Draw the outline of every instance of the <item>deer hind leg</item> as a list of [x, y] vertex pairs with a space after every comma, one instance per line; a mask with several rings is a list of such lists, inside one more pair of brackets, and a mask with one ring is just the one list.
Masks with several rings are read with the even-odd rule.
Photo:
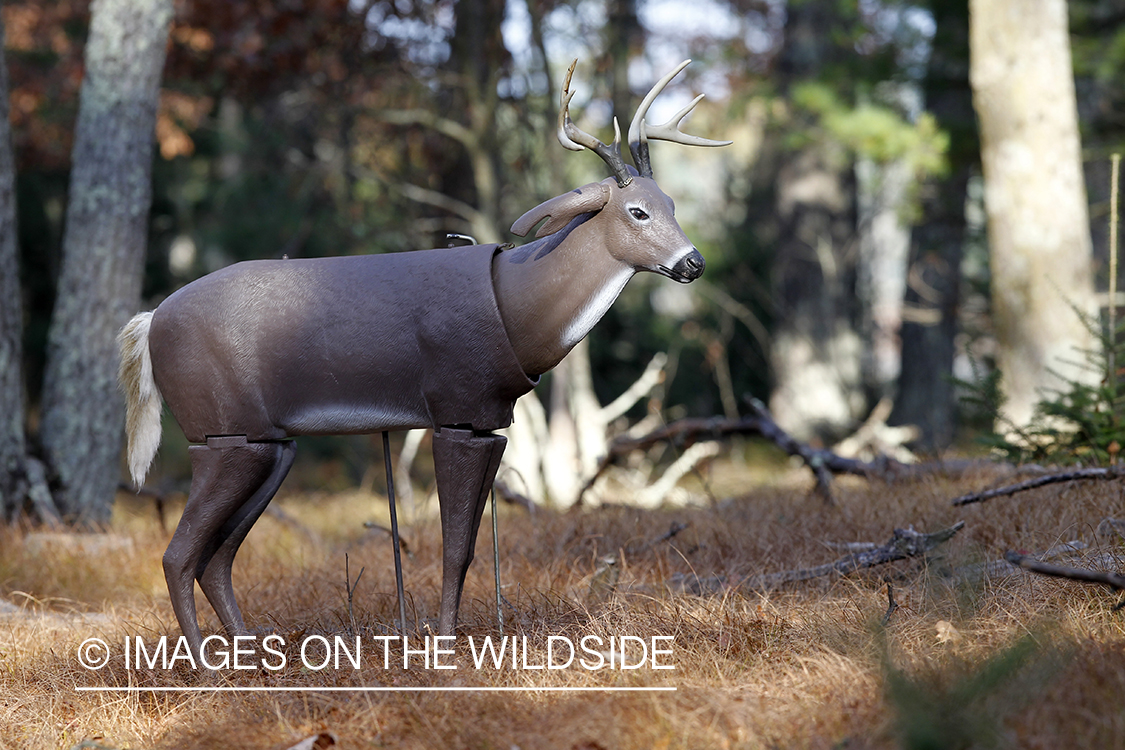
[[[244, 437], [209, 438], [207, 445], [192, 446], [189, 451], [192, 463], [192, 483], [184, 512], [163, 558], [165, 576], [176, 617], [193, 653], [199, 656], [202, 638], [196, 615], [194, 584], [196, 578], [203, 578], [205, 570], [227, 541], [233, 539], [244, 522], [248, 522], [242, 536], [268, 502], [288, 467], [285, 457], [287, 449], [280, 443], [247, 443]], [[220, 616], [227, 628], [238, 623], [228, 621], [231, 612], [224, 611], [226, 601], [233, 605], [233, 591], [227, 596], [218, 596], [217, 586], [229, 585], [229, 571], [225, 584], [220, 584], [221, 576], [216, 573], [206, 577], [216, 583], [208, 597]]]
[[296, 443], [292, 441], [248, 444], [256, 446], [267, 446], [273, 450], [272, 463], [268, 476], [249, 499], [227, 520], [215, 536], [197, 565], [195, 578], [229, 635], [246, 635], [247, 631], [239, 608], [235, 599], [231, 574], [234, 557], [249, 531], [264, 511], [282, 483], [292, 465], [296, 450]]
[[439, 622], [439, 634], [445, 636], [454, 635], [465, 576], [474, 556], [475, 543], [483, 511], [507, 442], [503, 436], [476, 433], [470, 430], [443, 428], [434, 432], [433, 449], [443, 537], [443, 581]]

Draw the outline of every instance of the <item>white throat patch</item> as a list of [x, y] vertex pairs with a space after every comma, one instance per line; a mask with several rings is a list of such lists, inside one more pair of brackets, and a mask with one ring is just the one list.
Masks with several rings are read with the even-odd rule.
[[568, 350], [584, 338], [592, 328], [605, 314], [619, 295], [625, 285], [634, 274], [633, 270], [623, 267], [619, 272], [607, 280], [577, 313], [570, 323], [563, 332], [561, 343], [564, 348]]

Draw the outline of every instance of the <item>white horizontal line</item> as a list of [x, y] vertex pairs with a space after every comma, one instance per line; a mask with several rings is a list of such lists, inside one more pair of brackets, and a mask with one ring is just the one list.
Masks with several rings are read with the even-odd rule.
[[467, 687], [461, 686], [442, 687], [438, 686], [410, 687], [380, 686], [338, 687], [246, 686], [191, 686], [185, 687], [157, 686], [149, 687], [75, 686], [75, 691], [92, 692], [674, 692], [679, 689], [674, 687], [532, 687], [496, 686]]

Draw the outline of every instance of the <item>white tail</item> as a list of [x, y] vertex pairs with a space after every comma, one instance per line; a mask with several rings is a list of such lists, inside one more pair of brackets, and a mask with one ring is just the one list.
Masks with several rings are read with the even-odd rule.
[[126, 430], [128, 442], [127, 456], [130, 473], [136, 486], [140, 488], [160, 444], [162, 428], [161, 423], [162, 397], [155, 383], [148, 343], [152, 312], [144, 312], [133, 317], [120, 333], [117, 339], [121, 355], [119, 381], [126, 396]]

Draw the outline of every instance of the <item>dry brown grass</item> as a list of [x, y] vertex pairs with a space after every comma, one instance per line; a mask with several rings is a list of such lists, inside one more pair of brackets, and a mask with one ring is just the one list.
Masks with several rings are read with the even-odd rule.
[[[976, 583], [949, 584], [946, 571], [999, 556], [1008, 548], [1040, 551], [1072, 538], [1092, 543], [1090, 555], [1119, 549], [1112, 541], [1095, 540], [1094, 529], [1104, 517], [1125, 515], [1120, 483], [1061, 485], [968, 508], [950, 508], [949, 499], [999, 480], [995, 469], [956, 479], [939, 476], [891, 485], [841, 480], [834, 507], [808, 495], [808, 480], [757, 489], [707, 508], [649, 512], [613, 506], [569, 514], [505, 512], [500, 521], [507, 632], [529, 637], [535, 663], [549, 635], [674, 635], [674, 671], [473, 669], [461, 636], [457, 671], [385, 669], [369, 650], [362, 670], [301, 671], [295, 655], [281, 673], [126, 670], [118, 659], [97, 673], [82, 669], [75, 656], [80, 641], [96, 635], [119, 648], [125, 636], [179, 636], [161, 577], [160, 560], [166, 540], [149, 507], [135, 500], [120, 502], [113, 532], [133, 539], [133, 547], [84, 552], [34, 544], [23, 531], [0, 531], [0, 596], [24, 608], [20, 615], [0, 617], [0, 747], [69, 748], [88, 737], [118, 748], [284, 748], [306, 735], [330, 730], [344, 747], [465, 748], [879, 748], [924, 746], [926, 726], [939, 747], [967, 746], [1112, 748], [1125, 746], [1125, 630], [1110, 592], [1026, 574]], [[310, 634], [347, 635], [350, 627], [344, 584], [344, 554], [349, 555], [352, 577], [365, 568], [355, 592], [355, 628], [365, 637], [384, 632], [395, 616], [391, 550], [386, 534], [361, 527], [378, 502], [369, 496], [303, 496], [281, 497], [279, 505], [297, 524], [266, 516], [250, 536], [236, 565], [235, 585], [250, 626], [279, 632], [291, 644]], [[677, 573], [737, 576], [820, 564], [841, 555], [830, 542], [887, 541], [895, 525], [935, 531], [963, 518], [966, 529], [931, 559], [900, 562], [844, 579], [809, 582], [760, 595], [735, 593], [705, 598], [661, 594], [661, 584]], [[321, 686], [674, 686], [667, 693], [87, 693], [75, 685], [256, 685]], [[421, 520], [404, 526], [409, 611], [420, 617], [437, 614], [441, 532], [435, 520]], [[486, 517], [462, 609], [463, 634], [498, 635], [492, 607], [491, 538]], [[598, 559], [611, 553], [620, 559], [619, 592], [602, 602], [588, 596]], [[1024, 660], [997, 669], [992, 683], [973, 691], [990, 659], [1023, 652]], [[732, 492], [746, 474], [723, 466], [710, 483], [714, 492]], [[886, 579], [901, 606], [884, 631], [876, 625], [886, 609]], [[960, 642], [938, 642], [936, 625], [944, 619], [961, 634]], [[675, 522], [690, 524], [671, 541], [649, 546]], [[214, 632], [218, 621], [200, 596], [204, 632]]]

